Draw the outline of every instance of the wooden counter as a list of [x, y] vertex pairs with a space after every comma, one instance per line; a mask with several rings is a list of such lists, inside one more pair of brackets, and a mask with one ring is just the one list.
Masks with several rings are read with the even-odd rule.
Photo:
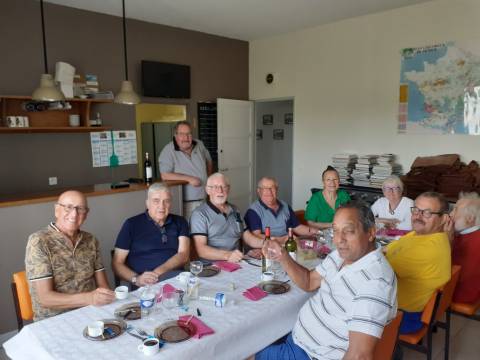
[[[110, 183], [99, 184], [56, 189], [55, 190], [38, 193], [14, 195], [8, 195], [0, 196], [0, 208], [5, 207], [25, 205], [42, 203], [56, 200], [60, 194], [67, 190], [77, 190], [89, 197], [108, 195], [118, 193], [122, 193], [136, 191], [143, 191], [147, 189], [147, 185], [143, 184], [130, 184], [130, 186], [125, 188], [113, 189], [110, 188]], [[187, 181], [172, 181], [164, 181], [169, 186], [186, 185]]]

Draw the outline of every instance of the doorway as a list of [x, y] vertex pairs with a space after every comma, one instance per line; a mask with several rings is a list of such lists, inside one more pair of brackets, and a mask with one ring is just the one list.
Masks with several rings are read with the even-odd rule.
[[255, 127], [256, 131], [255, 164], [255, 188], [259, 179], [265, 176], [273, 177], [279, 182], [279, 187], [278, 198], [285, 201], [290, 205], [292, 200], [293, 139], [294, 107], [294, 101], [291, 99], [287, 100], [283, 100], [255, 101]]

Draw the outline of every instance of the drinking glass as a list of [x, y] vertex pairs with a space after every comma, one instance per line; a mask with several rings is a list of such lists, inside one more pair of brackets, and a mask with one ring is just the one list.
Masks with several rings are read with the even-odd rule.
[[166, 292], [163, 292], [162, 297], [162, 299], [163, 307], [164, 305], [167, 309], [171, 310], [177, 306], [178, 305], [179, 293], [175, 291], [170, 291]]
[[203, 268], [203, 263], [200, 261], [193, 261], [191, 262], [190, 263], [190, 271], [194, 276], [198, 277], [198, 273], [199, 274], [202, 272]]

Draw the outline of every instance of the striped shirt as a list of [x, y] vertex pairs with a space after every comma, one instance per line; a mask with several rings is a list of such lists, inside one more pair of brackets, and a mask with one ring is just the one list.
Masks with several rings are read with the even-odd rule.
[[349, 344], [349, 331], [364, 333], [378, 338], [382, 335], [384, 325], [396, 316], [397, 308], [396, 290], [397, 286], [395, 274], [379, 248], [351, 264], [342, 267], [343, 260], [335, 250], [315, 269], [322, 277], [321, 285], [317, 293], [308, 300], [301, 309], [293, 331], [293, 338], [296, 344], [301, 347], [312, 357], [320, 359], [342, 359], [347, 351]]

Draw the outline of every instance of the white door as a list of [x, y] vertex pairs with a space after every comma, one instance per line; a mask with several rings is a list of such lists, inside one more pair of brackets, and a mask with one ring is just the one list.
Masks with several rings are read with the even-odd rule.
[[229, 197], [229, 201], [237, 206], [243, 215], [253, 200], [253, 139], [254, 125], [253, 102], [249, 101], [222, 99], [217, 99], [217, 120], [218, 142], [218, 163], [219, 171], [224, 174], [230, 179], [231, 187]]

